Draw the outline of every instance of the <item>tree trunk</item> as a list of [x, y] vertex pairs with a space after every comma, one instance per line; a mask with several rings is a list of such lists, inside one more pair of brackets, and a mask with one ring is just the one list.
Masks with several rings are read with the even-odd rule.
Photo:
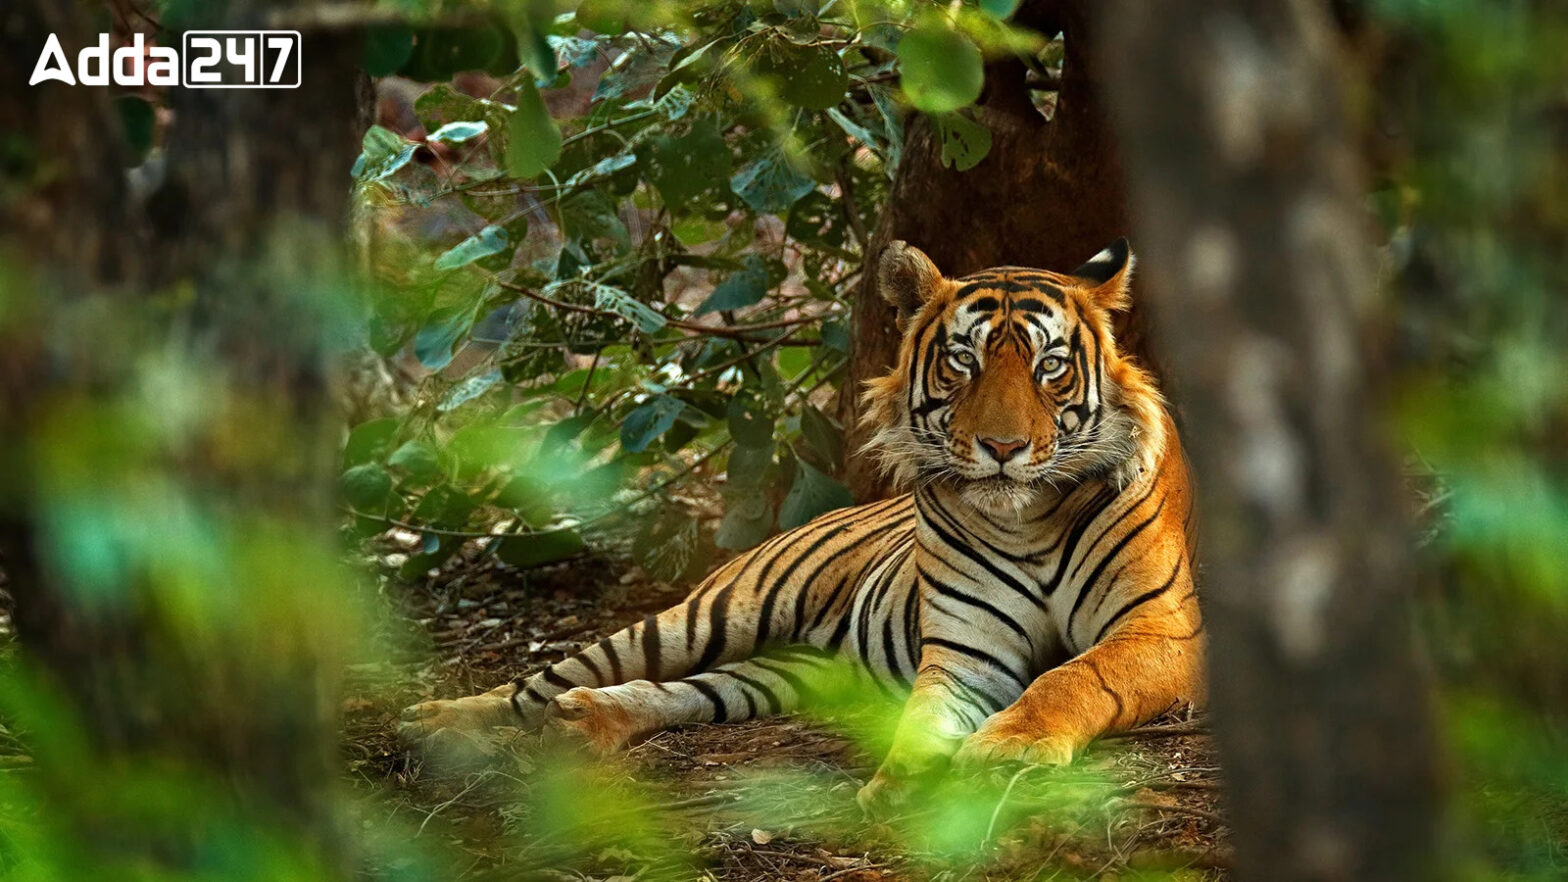
[[[1013, 20], [1045, 35], [1064, 34], [1065, 60], [1054, 114], [1049, 121], [1033, 104], [1022, 63], [1011, 59], [990, 63], [976, 118], [991, 130], [994, 144], [984, 160], [963, 173], [943, 166], [938, 135], [924, 115], [912, 113], [907, 122], [905, 150], [888, 201], [866, 249], [864, 266], [873, 268], [887, 243], [900, 238], [925, 251], [946, 275], [956, 276], [1007, 263], [1068, 272], [1128, 231], [1123, 177], [1116, 145], [1098, 91], [1088, 0], [1031, 0], [1020, 7]], [[877, 296], [875, 272], [865, 272], [856, 287], [853, 317], [854, 337], [848, 377], [841, 394], [840, 414], [850, 440], [846, 479], [857, 501], [870, 501], [892, 490], [867, 458], [852, 455], [870, 435], [859, 426], [859, 396], [865, 382], [888, 371], [900, 342], [895, 310]], [[1137, 310], [1119, 318], [1117, 331], [1125, 348], [1147, 359]]]
[[1414, 572], [1395, 463], [1381, 442], [1374, 327], [1375, 281], [1362, 171], [1343, 107], [1340, 58], [1325, 8], [1309, 3], [1255, 4], [1232, 0], [1170, 0], [1161, 4], [1117, 4], [1104, 14], [1108, 93], [1126, 152], [1141, 269], [1155, 291], [1172, 296], [1151, 303], [1168, 371], [1181, 381], [1185, 447], [1193, 461], [1199, 490], [1204, 607], [1211, 640], [1212, 704], [1235, 838], [1238, 878], [1264, 880], [1431, 879], [1436, 803], [1428, 687], [1413, 660], [1406, 603]]
[[[316, 866], [347, 874], [330, 796], [340, 770], [335, 756], [338, 655], [348, 638], [332, 634], [333, 548], [334, 436], [324, 387], [325, 361], [341, 310], [322, 302], [322, 290], [341, 285], [350, 168], [370, 105], [355, 35], [305, 32], [303, 88], [284, 91], [174, 90], [165, 184], [142, 204], [128, 199], [118, 121], [103, 89], [54, 83], [26, 87], [31, 65], [50, 32], [59, 35], [69, 57], [96, 39], [85, 4], [22, 0], [1, 13], [0, 114], [32, 151], [0, 213], [0, 228], [18, 248], [6, 255], [29, 297], [0, 295], [0, 562], [7, 572], [25, 657], [83, 731], [38, 730], [38, 773], [53, 786], [70, 787], [82, 756], [55, 752], [65, 736], [82, 737], [102, 769], [174, 772], [216, 786], [217, 794], [190, 793], [192, 812], [176, 830], [144, 819], [118, 801], [72, 803], [67, 823], [80, 845], [76, 868], [200, 866], [209, 824], [280, 833]], [[163, 358], [175, 366], [168, 395], [201, 395], [186, 431], [140, 437], [124, 419], [137, 371]], [[273, 3], [192, 4], [190, 28], [257, 27]], [[115, 568], [87, 574], [81, 562], [98, 526], [129, 529]], [[116, 512], [115, 505], [135, 500], [139, 480], [168, 490], [148, 508]], [[190, 523], [162, 521], [170, 493], [189, 507]], [[193, 559], [159, 560], [136, 543], [192, 553]], [[202, 567], [210, 567], [218, 581], [191, 588]], [[84, 488], [61, 482], [77, 472], [93, 476]]]

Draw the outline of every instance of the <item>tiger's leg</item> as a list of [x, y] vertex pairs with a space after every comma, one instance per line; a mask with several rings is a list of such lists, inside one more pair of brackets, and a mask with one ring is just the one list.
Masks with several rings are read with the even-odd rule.
[[418, 741], [442, 729], [473, 731], [503, 725], [536, 728], [544, 723], [546, 708], [554, 697], [574, 688], [609, 686], [642, 679], [678, 678], [696, 667], [726, 662], [751, 650], [751, 644], [712, 638], [693, 648], [688, 623], [700, 619], [713, 602], [705, 603], [701, 588], [684, 603], [647, 618], [527, 677], [515, 680], [478, 695], [419, 703], [404, 710], [398, 734], [408, 741]]
[[1072, 660], [1040, 675], [1016, 702], [987, 721], [962, 747], [956, 760], [966, 763], [1017, 761], [1044, 764], [1065, 764], [1099, 735], [1134, 727], [1173, 707], [1203, 703], [1205, 695], [1203, 633], [1195, 597], [1190, 591], [1135, 618], [1130, 616], [1101, 641]]
[[[442, 729], [475, 730], [506, 724], [532, 728], [543, 724], [550, 700], [572, 688], [611, 686], [637, 680], [672, 680], [747, 657], [769, 641], [831, 643], [834, 628], [817, 626], [825, 614], [837, 611], [852, 597], [854, 585], [848, 574], [864, 565], [859, 560], [884, 537], [908, 528], [910, 504], [906, 497], [831, 513], [771, 540], [717, 570], [682, 603], [623, 630], [534, 675], [474, 696], [420, 703], [405, 710], [398, 734], [408, 741], [418, 741]], [[859, 548], [858, 553], [844, 554], [844, 548]], [[781, 559], [793, 565], [775, 566]]]
[[900, 719], [891, 750], [873, 778], [856, 796], [864, 810], [874, 814], [897, 806], [912, 792], [913, 786], [941, 771], [966, 738], [978, 728], [987, 717], [1014, 701], [1026, 688], [1027, 655], [1022, 646], [1011, 646], [1007, 640], [992, 640], [984, 649], [938, 637], [923, 638], [920, 665], [911, 694]]
[[636, 738], [681, 724], [699, 722], [725, 723], [789, 712], [809, 699], [814, 681], [833, 663], [832, 655], [807, 647], [790, 647], [667, 683], [640, 680], [599, 688], [577, 687], [556, 696], [548, 713], [550, 727], [579, 741], [598, 754], [615, 752]]

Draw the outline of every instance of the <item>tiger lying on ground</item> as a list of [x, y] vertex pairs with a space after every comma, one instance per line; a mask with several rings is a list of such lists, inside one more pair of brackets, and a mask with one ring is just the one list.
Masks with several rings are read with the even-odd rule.
[[1148, 374], [1116, 351], [1110, 314], [1125, 307], [1132, 257], [1124, 239], [1069, 275], [1007, 266], [947, 280], [922, 252], [897, 241], [880, 262], [880, 292], [899, 307], [904, 338], [895, 370], [868, 385], [868, 421], [878, 430], [868, 446], [912, 492], [897, 498], [829, 513], [728, 562], [678, 604], [520, 681], [474, 697], [420, 703], [404, 712], [404, 737], [419, 738], [443, 728], [552, 724], [601, 751], [616, 750], [639, 736], [685, 722], [732, 721], [791, 711], [809, 691], [806, 678], [835, 654], [849, 657], [880, 686], [909, 691], [889, 756], [859, 797], [868, 808], [895, 802], [905, 783], [941, 768], [950, 758], [1065, 763], [1098, 735], [1131, 727], [1204, 696], [1202, 623], [1194, 591], [1188, 477], [1175, 429]]

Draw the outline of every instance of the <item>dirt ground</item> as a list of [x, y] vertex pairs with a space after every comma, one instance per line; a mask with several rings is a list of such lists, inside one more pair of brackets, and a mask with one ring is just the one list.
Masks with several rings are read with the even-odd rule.
[[954, 776], [900, 819], [870, 824], [855, 809], [853, 795], [875, 768], [876, 758], [832, 723], [789, 717], [737, 724], [692, 726], [654, 736], [614, 761], [592, 762], [561, 753], [535, 736], [510, 733], [410, 753], [393, 736], [399, 709], [418, 700], [472, 693], [540, 667], [679, 599], [688, 588], [655, 582], [611, 554], [521, 573], [493, 564], [466, 564], [415, 587], [389, 582], [385, 591], [406, 618], [389, 623], [397, 661], [353, 669], [343, 725], [348, 776], [359, 796], [364, 828], [398, 830], [425, 844], [438, 878], [601, 880], [684, 879], [870, 882], [874, 880], [1225, 879], [1228, 857], [1218, 769], [1201, 720], [1160, 720], [1127, 737], [1103, 740], [1067, 770], [1005, 768], [966, 778]]

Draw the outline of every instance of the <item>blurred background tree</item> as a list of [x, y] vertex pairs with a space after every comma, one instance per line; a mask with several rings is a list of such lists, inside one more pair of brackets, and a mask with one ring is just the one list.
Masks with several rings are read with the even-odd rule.
[[[24, 797], [49, 807], [41, 819], [55, 836], [35, 843], [21, 872], [56, 878], [255, 874], [268, 878], [342, 875], [353, 865], [336, 812], [338, 680], [361, 623], [334, 544], [337, 425], [326, 390], [327, 359], [352, 339], [346, 298], [347, 167], [371, 105], [357, 36], [312, 32], [303, 74], [314, 88], [274, 93], [177, 90], [169, 98], [177, 123], [157, 164], [157, 193], [135, 192], [145, 100], [56, 83], [25, 87], [40, 46], [54, 33], [68, 46], [90, 45], [100, 28], [94, 5], [23, 1], [3, 13], [7, 179], [0, 211], [5, 266], [0, 298], [0, 548], [25, 652], [0, 699], [32, 729], [40, 772]], [[169, 11], [171, 27], [237, 27], [279, 4], [233, 2]]]
[[1430, 683], [1417, 666], [1411, 639], [1412, 539], [1395, 456], [1373, 415], [1388, 399], [1387, 312], [1377, 306], [1373, 220], [1363, 208], [1368, 174], [1344, 104], [1354, 73], [1346, 74], [1329, 8], [1307, 4], [1199, 3], [1164, 2], [1156, 11], [1124, 5], [1105, 11], [1111, 67], [1107, 87], [1125, 142], [1145, 271], [1168, 296], [1150, 304], [1174, 375], [1182, 381], [1183, 442], [1198, 479], [1203, 596], [1216, 736], [1227, 778], [1239, 877], [1255, 879], [1430, 879], [1436, 871], [1436, 762], [1431, 731]]

